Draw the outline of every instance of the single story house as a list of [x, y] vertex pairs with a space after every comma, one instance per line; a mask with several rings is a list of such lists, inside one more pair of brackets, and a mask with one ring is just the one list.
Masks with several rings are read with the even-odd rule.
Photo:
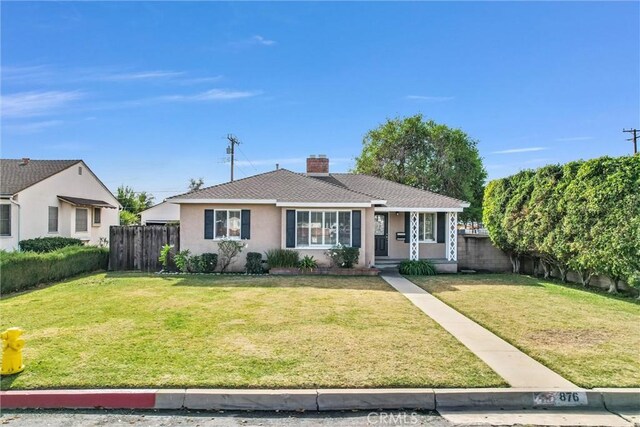
[[119, 213], [120, 205], [115, 197], [82, 160], [33, 160], [25, 158], [22, 159], [0, 159], [0, 248], [4, 250], [18, 250], [18, 241], [40, 237], [57, 236], [78, 238], [90, 244], [99, 244], [101, 239], [109, 239], [109, 226], [119, 224]]
[[[306, 173], [296, 173], [283, 168], [172, 197], [166, 200], [180, 205], [180, 247], [194, 253], [217, 252], [217, 241], [223, 238], [242, 239], [248, 244], [246, 251], [265, 253], [268, 249], [283, 248], [297, 250], [301, 256], [312, 255], [321, 265], [329, 262], [324, 251], [338, 243], [361, 248], [358, 267], [368, 267], [405, 259], [430, 259], [441, 272], [457, 272], [457, 214], [470, 205], [466, 202], [368, 175], [345, 173], [329, 173], [329, 158], [321, 155], [308, 157]], [[232, 267], [237, 270], [243, 268], [245, 260], [243, 255]]]
[[164, 201], [140, 212], [142, 225], [165, 225], [169, 223], [177, 223], [180, 219], [180, 206], [174, 203], [171, 203]]

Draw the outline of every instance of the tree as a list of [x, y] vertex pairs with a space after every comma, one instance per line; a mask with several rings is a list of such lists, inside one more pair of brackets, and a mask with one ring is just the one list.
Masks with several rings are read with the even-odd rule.
[[356, 158], [355, 172], [376, 176], [397, 182], [470, 202], [471, 206], [459, 216], [464, 220], [480, 220], [482, 212], [483, 185], [487, 175], [478, 152], [477, 143], [461, 130], [438, 124], [431, 120], [425, 121], [420, 113], [412, 117], [391, 119], [366, 134], [363, 140], [363, 148], [360, 156]]
[[190, 178], [189, 181], [189, 191], [195, 191], [200, 189], [204, 184], [203, 178], [193, 179], [195, 178]]
[[[121, 205], [124, 206], [120, 216], [121, 224], [128, 225], [139, 223], [140, 217], [140, 212], [147, 209], [153, 205], [154, 197], [146, 192], [135, 192], [131, 187], [122, 185], [118, 187], [116, 197]], [[131, 215], [123, 214], [125, 212], [135, 215], [135, 222]]]

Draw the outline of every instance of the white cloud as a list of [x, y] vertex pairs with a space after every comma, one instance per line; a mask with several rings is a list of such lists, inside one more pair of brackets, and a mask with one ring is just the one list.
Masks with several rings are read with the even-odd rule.
[[511, 154], [518, 153], [535, 152], [542, 151], [548, 149], [545, 147], [527, 147], [525, 148], [516, 148], [497, 151], [492, 152], [492, 154]]
[[239, 99], [252, 97], [260, 95], [262, 91], [245, 91], [221, 89], [212, 89], [207, 91], [190, 95], [174, 95], [161, 97], [160, 100], [171, 101], [219, 101]]
[[44, 129], [62, 124], [63, 122], [59, 120], [51, 120], [47, 121], [43, 121], [27, 123], [9, 124], [4, 126], [4, 129], [10, 132], [15, 133], [25, 133], [23, 134], [35, 133], [43, 130]]
[[423, 101], [428, 102], [443, 102], [450, 101], [456, 98], [448, 96], [434, 96], [412, 95], [407, 95], [405, 98], [409, 100]]
[[561, 142], [567, 142], [584, 141], [591, 140], [595, 139], [595, 137], [589, 136], [576, 136], [574, 137], [569, 137], [557, 138], [556, 141]]
[[96, 76], [96, 79], [100, 80], [119, 81], [136, 81], [158, 79], [162, 79], [178, 77], [183, 75], [186, 73], [182, 72], [168, 71], [157, 70], [155, 71], [145, 71], [125, 73], [117, 73], [101, 75]]
[[84, 94], [78, 91], [46, 91], [42, 92], [33, 91], [10, 94], [1, 96], [1, 111], [3, 117], [25, 117], [50, 114], [58, 112], [72, 102], [82, 98]]
[[275, 42], [277, 41], [267, 39], [262, 36], [258, 35], [254, 35], [251, 39], [255, 44], [258, 44], [266, 46], [271, 46], [277, 43]]

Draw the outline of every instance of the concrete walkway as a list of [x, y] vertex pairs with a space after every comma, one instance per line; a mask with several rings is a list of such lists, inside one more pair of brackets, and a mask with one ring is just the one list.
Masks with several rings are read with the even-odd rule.
[[384, 280], [401, 293], [426, 314], [438, 323], [482, 360], [513, 387], [537, 389], [580, 389], [578, 387], [489, 331], [447, 305], [397, 273], [384, 272], [380, 275]]

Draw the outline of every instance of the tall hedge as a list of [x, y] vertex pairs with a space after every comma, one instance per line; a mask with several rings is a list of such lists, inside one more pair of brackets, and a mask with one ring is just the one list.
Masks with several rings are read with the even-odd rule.
[[24, 252], [8, 252], [0, 251], [0, 292], [4, 293], [22, 290], [39, 284], [61, 280], [82, 273], [106, 269], [108, 264], [108, 249], [91, 246], [73, 246], [46, 253]]
[[606, 275], [613, 280], [609, 292], [616, 292], [620, 280], [636, 286], [640, 280], [640, 155], [614, 158], [605, 157], [584, 161], [571, 162], [564, 165], [551, 165], [535, 170], [526, 170], [511, 176], [489, 182], [485, 190], [483, 206], [483, 219], [493, 243], [511, 256], [514, 272], [519, 272], [519, 263], [523, 256], [533, 257], [541, 266], [548, 277], [551, 267], [557, 268], [565, 281], [569, 269], [577, 271], [586, 287], [594, 274]]

